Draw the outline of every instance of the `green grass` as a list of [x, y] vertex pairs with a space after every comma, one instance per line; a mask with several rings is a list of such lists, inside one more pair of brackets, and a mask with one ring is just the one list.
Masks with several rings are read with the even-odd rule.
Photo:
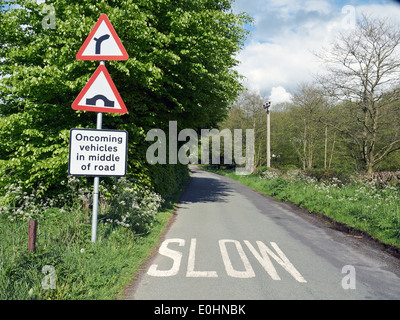
[[217, 173], [230, 177], [238, 182], [279, 200], [293, 203], [312, 212], [322, 214], [351, 228], [368, 233], [372, 237], [386, 244], [400, 248], [400, 185], [379, 186], [373, 181], [357, 181], [350, 183], [343, 183], [337, 179], [318, 182], [308, 177], [304, 178], [294, 178], [283, 175], [268, 177], [255, 175], [243, 176], [237, 175], [233, 172], [223, 171], [217, 171]]
[[[0, 299], [5, 300], [46, 299], [77, 299], [106, 300], [115, 299], [123, 294], [124, 287], [130, 284], [141, 264], [148, 258], [172, 216], [175, 204], [183, 190], [179, 190], [172, 199], [157, 215], [157, 220], [153, 225], [149, 234], [140, 236], [125, 227], [100, 221], [98, 225], [97, 243], [90, 243], [91, 231], [90, 214], [81, 210], [73, 209], [66, 211], [52, 208], [52, 214], [46, 214], [47, 219], [38, 220], [37, 245], [37, 253], [32, 253], [27, 250], [28, 242], [28, 221], [11, 222], [4, 217], [0, 219]], [[49, 275], [41, 272], [45, 265], [53, 266], [56, 272], [55, 289], [43, 289], [42, 280]]]

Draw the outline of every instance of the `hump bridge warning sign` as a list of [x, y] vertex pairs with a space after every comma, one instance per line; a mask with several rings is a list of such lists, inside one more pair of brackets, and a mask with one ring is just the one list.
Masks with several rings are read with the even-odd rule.
[[72, 108], [75, 110], [81, 110], [98, 112], [117, 113], [123, 114], [127, 113], [127, 109], [120, 95], [105, 66], [104, 65], [100, 65], [72, 104]]

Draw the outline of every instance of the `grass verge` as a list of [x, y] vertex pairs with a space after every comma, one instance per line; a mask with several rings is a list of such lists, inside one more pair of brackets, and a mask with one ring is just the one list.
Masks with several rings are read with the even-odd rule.
[[47, 299], [56, 300], [113, 300], [123, 294], [124, 287], [130, 284], [139, 267], [148, 257], [152, 253], [153, 247], [158, 245], [159, 239], [173, 215], [177, 203], [184, 188], [181, 188], [157, 214], [157, 219], [150, 231], [147, 235], [138, 235], [125, 227], [100, 221], [98, 225], [97, 242], [91, 244], [90, 239], [91, 227], [89, 214], [75, 208], [68, 212], [53, 209], [52, 219], [40, 220], [38, 224], [36, 253], [28, 252], [27, 248], [28, 234], [28, 221], [12, 222], [5, 218], [1, 218], [0, 225], [0, 300], [9, 300]]

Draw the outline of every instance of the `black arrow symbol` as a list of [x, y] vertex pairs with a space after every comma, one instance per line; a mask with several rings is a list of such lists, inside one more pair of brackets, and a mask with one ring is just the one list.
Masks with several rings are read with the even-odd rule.
[[108, 34], [106, 34], [98, 38], [93, 38], [96, 42], [95, 54], [100, 54], [101, 48], [101, 43], [106, 40], [109, 39], [110, 35]]

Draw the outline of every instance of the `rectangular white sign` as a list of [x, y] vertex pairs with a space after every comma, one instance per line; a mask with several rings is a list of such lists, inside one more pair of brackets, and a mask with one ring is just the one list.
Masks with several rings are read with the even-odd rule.
[[127, 165], [127, 153], [128, 135], [126, 131], [106, 130], [84, 129], [70, 129], [69, 171], [69, 175], [78, 176], [125, 176]]

